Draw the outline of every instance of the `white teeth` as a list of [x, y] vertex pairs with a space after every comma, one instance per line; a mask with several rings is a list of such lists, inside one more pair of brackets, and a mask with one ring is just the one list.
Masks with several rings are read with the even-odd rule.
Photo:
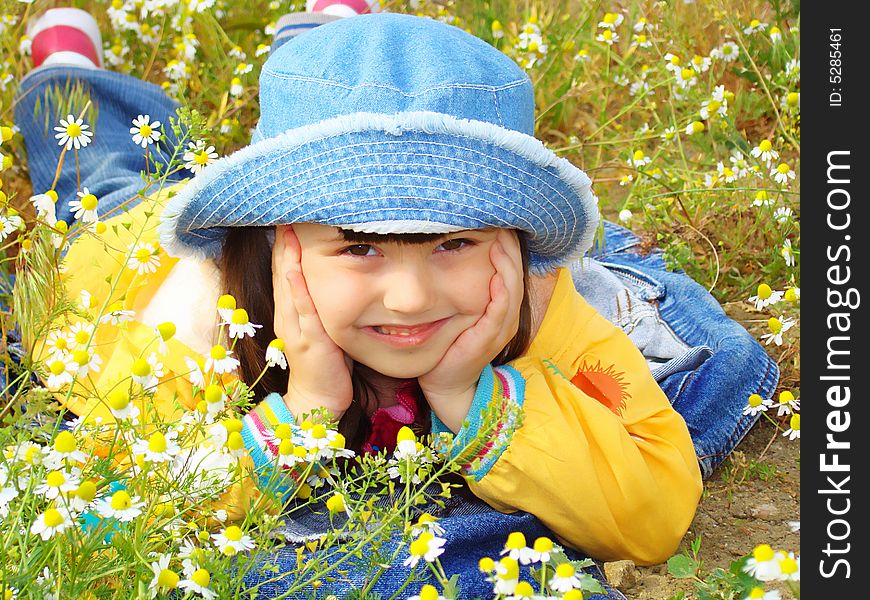
[[377, 332], [382, 334], [389, 335], [410, 336], [412, 332], [406, 331], [398, 331], [393, 329], [380, 327], [380, 326], [373, 327]]

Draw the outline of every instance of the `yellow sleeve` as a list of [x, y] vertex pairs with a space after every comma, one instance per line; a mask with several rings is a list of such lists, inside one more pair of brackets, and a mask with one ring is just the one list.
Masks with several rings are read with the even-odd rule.
[[[700, 470], [687, 427], [653, 378], [641, 354], [624, 333], [595, 312], [584, 328], [592, 339], [584, 345], [585, 351], [564, 364], [572, 365], [568, 375], [547, 358], [527, 356], [494, 370], [493, 382], [485, 385], [484, 402], [476, 398], [471, 412], [478, 411], [488, 402], [521, 402], [523, 419], [496, 457], [488, 445], [471, 451], [465, 461], [473, 493], [503, 513], [521, 510], [534, 514], [565, 543], [601, 560], [631, 559], [640, 564], [659, 564], [673, 554], [691, 522], [702, 490]], [[470, 433], [459, 431], [458, 438], [467, 440]]]

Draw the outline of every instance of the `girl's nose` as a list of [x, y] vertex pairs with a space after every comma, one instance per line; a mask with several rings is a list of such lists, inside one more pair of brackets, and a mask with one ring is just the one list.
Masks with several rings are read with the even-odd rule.
[[384, 274], [383, 303], [385, 308], [391, 311], [411, 315], [422, 315], [434, 307], [436, 298], [436, 285], [431, 275], [426, 269], [413, 265], [405, 264], [391, 270], [388, 274]]

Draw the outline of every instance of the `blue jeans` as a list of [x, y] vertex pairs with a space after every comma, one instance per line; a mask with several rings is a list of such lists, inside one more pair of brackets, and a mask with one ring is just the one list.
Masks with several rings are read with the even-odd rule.
[[[726, 316], [712, 295], [682, 272], [667, 272], [660, 251], [641, 255], [639, 239], [628, 230], [606, 222], [604, 244], [592, 250], [588, 258], [571, 266], [578, 290], [603, 314], [623, 328], [645, 355], [656, 378], [677, 411], [686, 419], [704, 474], [707, 478], [742, 438], [757, 419], [741, 414], [750, 393], [772, 397], [780, 374], [775, 363], [745, 329]], [[60, 150], [54, 140], [52, 126], [44, 127], [45, 114], [35, 112], [35, 104], [49, 86], [75, 80], [85, 84], [98, 111], [94, 142], [79, 153], [82, 184], [100, 199], [100, 214], [136, 196], [143, 183], [140, 174], [145, 168], [143, 149], [132, 142], [129, 132], [133, 116], [146, 113], [165, 124], [164, 132], [170, 135], [163, 152], [170, 152], [174, 142], [167, 124], [177, 105], [156, 86], [122, 74], [69, 67], [51, 67], [35, 71], [24, 79], [15, 114], [28, 150], [31, 179], [36, 192], [47, 190], [53, 179]], [[441, 516], [448, 543], [442, 561], [448, 573], [458, 573], [465, 597], [488, 596], [492, 589], [476, 566], [482, 556], [498, 557], [509, 532], [521, 530], [529, 541], [549, 533], [535, 516], [524, 513], [504, 516], [479, 501], [467, 501]], [[71, 219], [68, 202], [75, 197], [76, 177], [73, 160], [66, 161], [58, 183], [57, 218]], [[397, 564], [381, 577], [372, 590], [388, 598], [407, 575], [407, 569]], [[249, 586], [263, 585], [269, 596], [287, 587], [271, 573], [252, 572], [244, 577]], [[291, 547], [270, 558], [286, 573], [295, 560], [295, 551]], [[350, 571], [349, 582], [329, 584], [345, 589], [365, 579], [366, 573]], [[316, 516], [312, 510], [292, 517], [303, 529]], [[609, 589], [609, 598], [623, 598], [618, 592]], [[394, 548], [398, 540], [393, 540], [381, 552]], [[597, 567], [589, 571], [600, 578]]]

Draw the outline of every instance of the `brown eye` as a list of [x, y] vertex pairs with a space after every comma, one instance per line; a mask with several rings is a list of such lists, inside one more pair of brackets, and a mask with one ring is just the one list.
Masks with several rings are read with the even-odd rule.
[[452, 251], [457, 250], [466, 245], [472, 244], [469, 240], [462, 238], [457, 238], [449, 240], [442, 243], [440, 246], [442, 248], [446, 251]]
[[358, 244], [356, 245], [350, 246], [344, 249], [343, 252], [354, 256], [368, 256], [372, 248], [370, 245], [364, 244]]

